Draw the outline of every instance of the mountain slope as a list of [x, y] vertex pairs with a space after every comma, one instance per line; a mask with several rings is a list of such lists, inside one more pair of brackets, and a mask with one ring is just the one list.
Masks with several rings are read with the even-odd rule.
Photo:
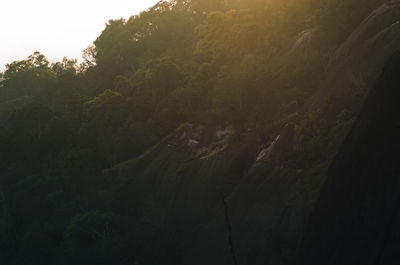
[[399, 131], [400, 125], [398, 100], [400, 96], [400, 53], [390, 59], [376, 85], [370, 93], [361, 113], [330, 169], [328, 178], [310, 222], [298, 264], [341, 264], [345, 265], [368, 264], [399, 264], [400, 260], [399, 236], [400, 184], [399, 178], [400, 168], [400, 136]]
[[324, 105], [329, 98], [333, 96], [338, 97], [349, 104], [360, 104], [381, 73], [382, 69], [384, 65], [393, 53], [397, 51], [400, 44], [400, 1], [391, 1], [382, 5], [376, 9], [364, 20], [335, 52], [327, 67], [327, 73], [321, 89], [312, 97], [311, 101], [307, 107], [320, 107]]
[[[313, 97], [318, 99], [319, 105], [315, 106], [311, 100], [305, 112], [284, 127], [274, 141], [262, 142], [249, 132], [222, 127], [217, 128], [186, 124], [178, 129], [153, 148], [137, 159], [126, 162], [106, 171], [108, 175], [128, 180], [126, 187], [130, 201], [135, 202], [132, 208], [142, 209], [139, 217], [147, 221], [136, 224], [139, 233], [138, 242], [147, 242], [143, 248], [143, 262], [173, 264], [232, 264], [234, 255], [240, 264], [290, 264], [294, 258], [308, 220], [308, 215], [318, 197], [319, 188], [325, 179], [325, 171], [330, 162], [330, 156], [334, 155], [347, 131], [350, 120], [341, 128], [330, 129], [322, 134], [335, 147], [330, 151], [323, 142], [319, 147], [323, 155], [305, 165], [297, 163], [297, 157], [307, 157], [307, 151], [296, 152], [298, 125], [318, 108], [325, 108], [332, 95], [339, 95], [341, 100], [351, 102], [350, 106], [337, 105], [330, 115], [337, 116], [347, 108], [357, 114], [365, 95], [382, 69], [384, 60], [394, 52], [400, 41], [397, 27], [394, 23], [394, 32], [386, 30], [396, 19], [400, 19], [399, 5], [394, 3], [382, 6], [366, 19], [336, 52], [327, 71], [324, 83]], [[363, 82], [362, 93], [357, 89], [352, 73], [360, 73]], [[367, 38], [372, 38], [371, 45], [364, 45]], [[306, 43], [302, 49], [314, 49]], [[150, 208], [159, 209], [155, 212], [145, 212]], [[321, 119], [333, 119], [322, 114]], [[282, 56], [282, 65], [288, 59]], [[381, 39], [391, 39], [387, 43]]]

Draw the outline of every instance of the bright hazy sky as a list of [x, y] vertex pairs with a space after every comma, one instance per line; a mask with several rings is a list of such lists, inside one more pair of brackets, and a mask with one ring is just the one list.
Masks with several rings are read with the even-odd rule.
[[81, 59], [81, 53], [86, 47], [90, 46], [105, 27], [105, 22], [110, 19], [127, 18], [144, 10], [154, 5], [159, 0], [39, 0], [0, 0], [0, 70], [4, 70], [5, 65], [14, 61], [24, 59], [35, 51], [39, 51], [45, 55], [52, 61], [64, 57]]

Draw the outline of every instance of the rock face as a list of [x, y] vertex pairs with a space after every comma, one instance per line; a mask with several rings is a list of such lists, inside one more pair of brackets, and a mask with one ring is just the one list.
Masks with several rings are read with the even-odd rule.
[[[132, 226], [137, 236], [137, 249], [142, 250], [137, 255], [141, 264], [201, 265], [206, 264], [231, 265], [236, 258], [239, 264], [291, 264], [298, 248], [313, 204], [318, 195], [319, 186], [318, 181], [323, 181], [323, 176], [308, 176], [305, 171], [295, 167], [292, 159], [294, 126], [289, 124], [268, 144], [249, 139], [230, 128], [205, 128], [187, 123], [140, 157], [106, 170], [105, 174], [127, 180], [125, 200], [133, 203], [125, 211], [136, 211], [132, 215], [137, 216], [136, 221]], [[352, 232], [361, 221], [357, 216], [367, 216], [376, 217], [384, 200], [386, 207], [394, 207], [390, 202], [394, 197], [395, 178], [392, 183], [381, 180], [381, 189], [388, 193], [373, 192], [367, 188], [376, 184], [374, 178], [346, 178], [358, 174], [362, 161], [372, 167], [379, 154], [365, 161], [362, 153], [375, 149], [384, 154], [390, 139], [398, 140], [386, 119], [379, 123], [382, 116], [376, 116], [374, 112], [387, 111], [383, 103], [381, 107], [371, 107], [370, 120], [365, 122], [364, 127], [354, 131], [369, 133], [371, 137], [356, 145], [358, 138], [347, 139], [348, 154], [337, 160], [332, 172], [343, 170], [350, 161], [355, 161], [341, 178], [341, 182], [331, 184], [336, 173], [332, 173], [323, 198], [314, 217], [315, 230], [309, 230], [301, 260], [306, 264], [357, 264], [345, 261], [334, 254], [343, 251], [345, 245], [359, 255], [366, 249], [364, 244], [372, 246], [373, 242], [367, 240], [383, 238], [388, 242], [388, 237], [378, 236], [365, 238], [365, 242], [358, 241], [357, 234], [350, 238], [355, 247], [346, 244], [345, 234]], [[400, 45], [400, 26], [397, 22], [400, 18], [400, 5], [398, 1], [382, 6], [363, 22], [359, 27], [337, 51], [328, 69], [326, 82], [315, 96], [316, 102], [325, 101], [333, 94], [340, 94], [350, 98], [365, 94], [381, 71], [385, 62]], [[376, 176], [383, 176], [394, 167], [393, 161], [379, 164], [379, 168], [367, 170], [363, 173], [374, 172]], [[294, 47], [303, 49], [314, 32], [305, 32]], [[337, 225], [331, 234], [325, 235], [323, 231], [332, 231], [327, 225], [336, 218], [339, 223], [350, 221], [348, 227]], [[366, 190], [353, 202], [351, 195], [356, 186]], [[373, 220], [364, 219], [362, 225], [391, 225]], [[363, 212], [372, 202], [377, 207], [375, 212]], [[335, 201], [326, 199], [337, 194], [348, 194]], [[326, 236], [327, 240], [318, 248], [314, 244]], [[338, 248], [330, 246], [329, 235]], [[387, 132], [381, 134], [380, 127], [387, 128]], [[382, 260], [391, 253], [380, 254]], [[397, 110], [391, 109], [390, 115], [396, 115]], [[310, 102], [311, 109], [319, 106]], [[311, 250], [314, 245], [316, 254], [312, 255]], [[363, 207], [353, 213], [354, 207]], [[331, 259], [332, 263], [325, 262], [326, 257]], [[381, 220], [390, 221], [388, 215]], [[347, 219], [348, 214], [358, 215]], [[395, 100], [397, 93], [388, 100]], [[350, 148], [365, 148], [356, 151]], [[399, 120], [389, 116], [393, 122]], [[310, 183], [318, 187], [309, 187]], [[328, 205], [324, 212], [323, 205]], [[323, 219], [324, 214], [330, 218]]]
[[400, 264], [400, 152], [400, 119], [398, 115], [400, 111], [399, 101], [400, 97], [400, 53], [389, 61], [375, 87], [370, 93], [361, 113], [351, 132], [345, 141], [329, 172], [329, 176], [311, 219], [303, 244], [298, 264], [324, 264], [329, 265], [340, 264], [345, 265], [368, 264], [381, 265]]
[[[138, 245], [142, 244], [141, 249], [142, 263], [155, 264], [233, 264], [233, 255], [228, 239], [229, 226], [231, 226], [231, 234], [235, 255], [242, 264], [259, 264], [265, 260], [273, 262], [291, 258], [301, 235], [298, 225], [305, 226], [296, 220], [294, 230], [290, 222], [293, 215], [287, 205], [293, 186], [297, 180], [297, 175], [290, 169], [282, 166], [291, 147], [293, 125], [286, 126], [282, 133], [269, 147], [268, 155], [256, 161], [260, 151], [260, 146], [250, 139], [242, 139], [241, 135], [230, 130], [219, 130], [215, 128], [203, 128], [188, 124], [182, 126], [156, 146], [139, 158], [126, 162], [104, 172], [111, 177], [128, 178], [129, 197], [125, 199], [134, 203], [131, 208], [137, 211], [138, 221], [134, 226], [137, 235]], [[196, 141], [197, 145], [188, 145], [188, 139]], [[220, 131], [230, 131], [221, 135]], [[290, 239], [283, 233], [290, 235]]]
[[[204, 128], [186, 123], [141, 157], [126, 162], [104, 172], [113, 177], [128, 178], [129, 198], [125, 198], [135, 204], [130, 208], [137, 211], [138, 223], [132, 226], [137, 230], [136, 237], [142, 251], [138, 255], [142, 264], [198, 264], [203, 260], [208, 258], [221, 260], [221, 256], [225, 258], [227, 248], [225, 216], [219, 214], [224, 213], [223, 202], [230, 195], [237, 184], [251, 165], [257, 152], [257, 146], [250, 141], [236, 140], [231, 137], [239, 137], [230, 129]], [[205, 228], [215, 220], [223, 225], [213, 232]], [[196, 141], [197, 145], [188, 145], [188, 141]], [[191, 257], [196, 260], [187, 263]], [[199, 249], [195, 248], [198, 244], [202, 245]], [[214, 249], [208, 249], [213, 244]]]
[[364, 97], [380, 75], [383, 67], [387, 60], [400, 48], [400, 1], [392, 1], [377, 8], [369, 17], [365, 19], [340, 47], [335, 52], [328, 66], [326, 79], [321, 88], [314, 96], [311, 101], [309, 107], [320, 107], [332, 96], [338, 96], [342, 98], [351, 98], [359, 104]]

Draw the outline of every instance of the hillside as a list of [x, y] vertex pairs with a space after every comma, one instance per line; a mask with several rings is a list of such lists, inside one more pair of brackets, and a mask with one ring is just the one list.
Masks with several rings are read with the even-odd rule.
[[[76, 60], [64, 58], [61, 62], [51, 63], [39, 52], [7, 66], [0, 81], [0, 263], [8, 265], [45, 264], [165, 264], [184, 265], [207, 264], [370, 264], [393, 264], [397, 263], [395, 232], [381, 232], [380, 226], [396, 230], [394, 210], [396, 160], [396, 95], [398, 59], [397, 53], [400, 46], [400, 2], [375, 0], [323, 1], [308, 0], [268, 1], [259, 0], [245, 1], [174, 0], [160, 2], [148, 10], [126, 20], [109, 20], [102, 34], [84, 52], [85, 61], [79, 65]], [[387, 174], [387, 179], [374, 177]]]
[[400, 58], [397, 54], [390, 59], [377, 83], [369, 95], [358, 118], [336, 157], [329, 170], [328, 177], [308, 227], [298, 264], [398, 264], [399, 260], [399, 231], [398, 221], [399, 202], [398, 189], [399, 158], [398, 150], [400, 144], [398, 130], [399, 124], [397, 99], [399, 95], [398, 87], [399, 81]]

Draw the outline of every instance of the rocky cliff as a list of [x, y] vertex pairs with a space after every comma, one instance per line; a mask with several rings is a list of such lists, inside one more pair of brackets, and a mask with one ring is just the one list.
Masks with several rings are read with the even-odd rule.
[[369, 90], [379, 76], [384, 65], [393, 53], [397, 51], [400, 45], [400, 1], [390, 1], [376, 9], [366, 18], [334, 53], [329, 63], [325, 79], [320, 90], [316, 92], [307, 106], [307, 110], [311, 107], [317, 108], [326, 103], [326, 100], [333, 96], [339, 97], [343, 100], [350, 101], [349, 104], [361, 104]]
[[377, 83], [370, 93], [361, 113], [354, 126], [344, 143], [329, 171], [329, 175], [308, 227], [298, 264], [375, 264], [399, 264], [400, 260], [399, 235], [399, 217], [400, 203], [399, 190], [400, 156], [398, 151], [400, 147], [400, 136], [399, 131], [400, 125], [398, 100], [400, 96], [399, 86], [400, 82], [400, 55], [398, 54], [389, 61]]
[[[142, 264], [291, 264], [299, 247], [312, 208], [319, 195], [319, 189], [325, 178], [325, 169], [331, 160], [319, 161], [301, 168], [296, 164], [295, 137], [297, 122], [325, 104], [332, 95], [348, 100], [353, 112], [357, 113], [365, 96], [381, 72], [385, 62], [400, 46], [400, 3], [396, 1], [384, 5], [374, 11], [336, 51], [326, 72], [325, 80], [300, 117], [288, 123], [271, 142], [262, 142], [253, 137], [251, 131], [239, 130], [226, 126], [219, 128], [209, 128], [193, 124], [185, 124], [141, 156], [104, 171], [107, 176], [121, 178], [125, 184], [121, 191], [132, 204], [125, 211], [134, 211], [138, 217], [135, 226], [137, 243], [141, 250], [140, 256]], [[392, 227], [390, 221], [394, 213], [396, 197], [393, 152], [398, 143], [395, 133], [397, 110], [394, 103], [397, 93], [375, 88], [365, 106], [368, 111], [361, 116], [331, 170], [329, 179], [312, 220], [312, 224], [305, 242], [301, 264], [367, 264], [369, 263], [350, 263], [366, 251], [374, 258], [383, 260], [393, 252], [391, 247], [387, 246], [384, 251], [373, 247], [375, 240], [380, 240], [379, 246], [389, 245], [389, 230], [366, 237], [358, 237], [369, 227]], [[395, 69], [393, 63], [387, 69], [378, 86], [394, 90], [396, 80], [389, 84]], [[338, 251], [353, 252], [353, 259], [345, 260], [351, 253], [335, 256]], [[373, 177], [386, 175], [376, 183]], [[379, 191], [369, 189], [378, 184]], [[369, 165], [371, 170], [363, 169], [362, 165]], [[376, 217], [385, 212], [380, 222]], [[375, 210], [367, 211], [372, 204]], [[323, 258], [328, 258], [332, 263], [327, 263]], [[324, 243], [317, 245], [322, 238]], [[311, 32], [306, 38], [312, 38]], [[329, 228], [333, 220], [335, 225]]]

